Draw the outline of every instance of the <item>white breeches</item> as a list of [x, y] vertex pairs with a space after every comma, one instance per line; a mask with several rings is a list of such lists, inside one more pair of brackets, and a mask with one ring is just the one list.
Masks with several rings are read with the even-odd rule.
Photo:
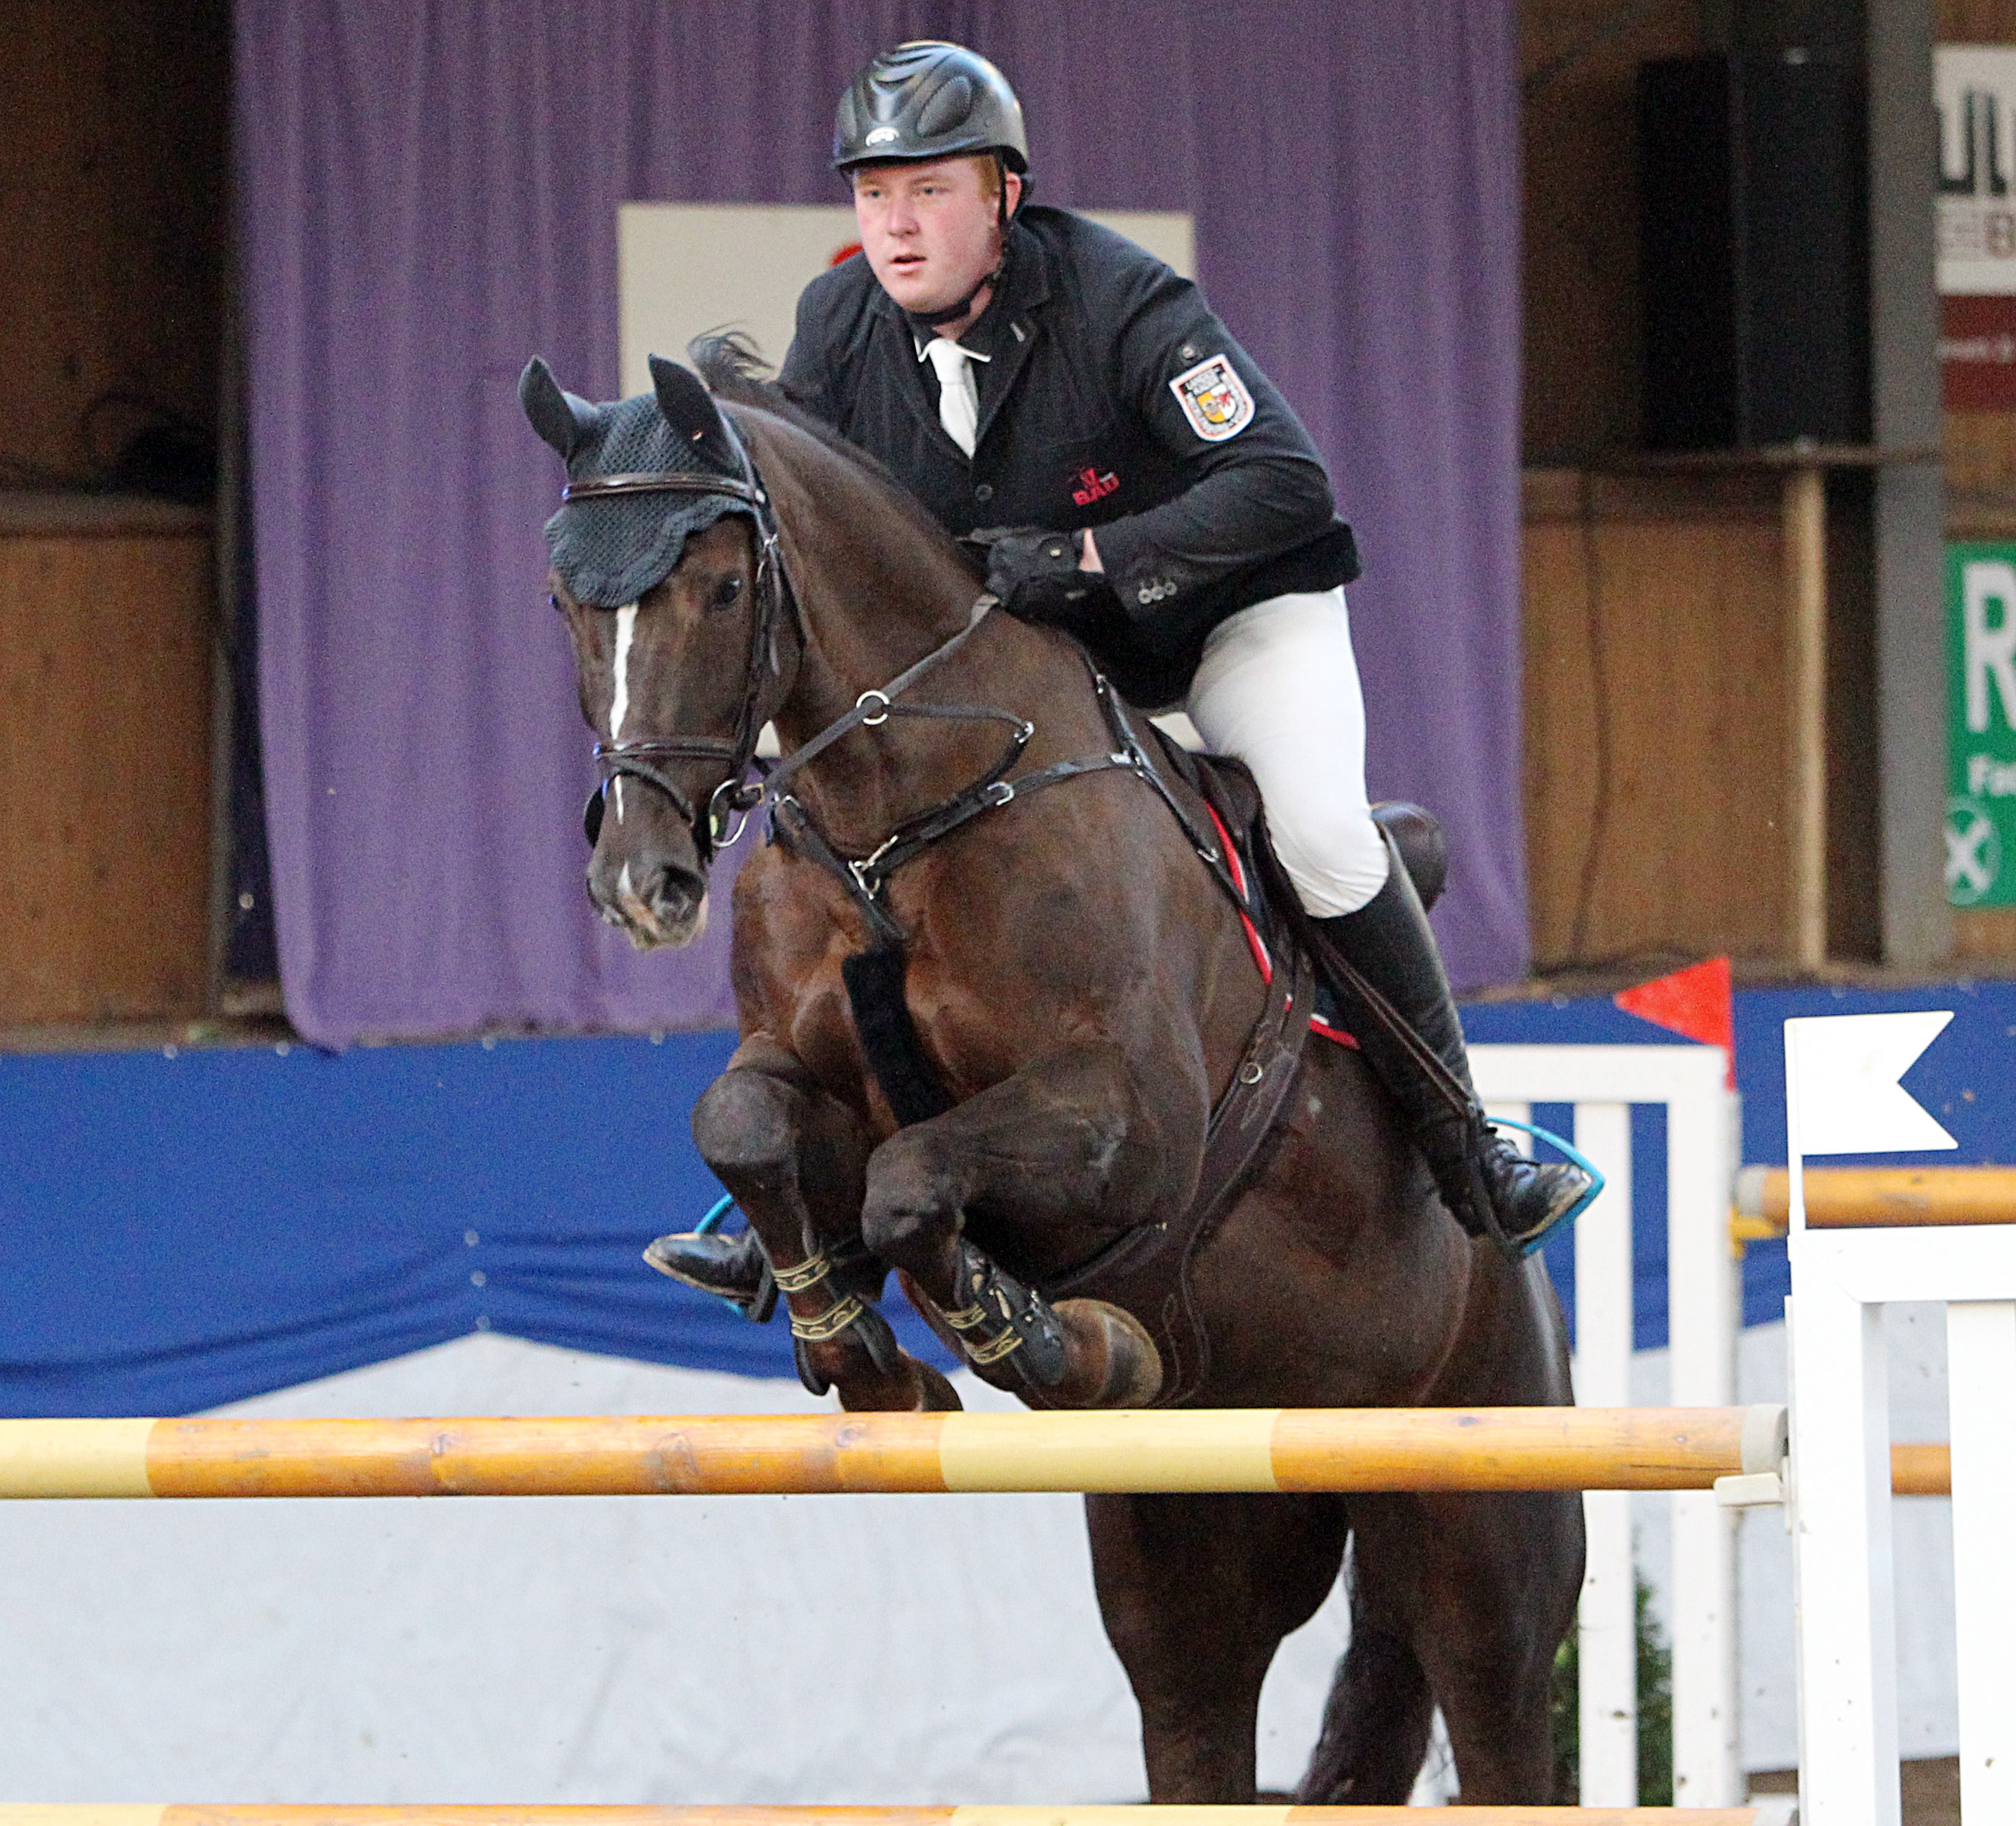
[[1370, 816], [1365, 782], [1365, 715], [1343, 590], [1288, 594], [1260, 601], [1229, 617], [1208, 635], [1186, 704], [1187, 711], [1208, 751], [1237, 756], [1251, 769], [1260, 790], [1277, 854], [1308, 913], [1321, 918], [1354, 912], [1373, 899], [1388, 878], [1389, 852]]

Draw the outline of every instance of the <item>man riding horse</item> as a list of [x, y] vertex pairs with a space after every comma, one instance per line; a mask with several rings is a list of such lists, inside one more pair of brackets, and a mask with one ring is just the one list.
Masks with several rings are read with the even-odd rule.
[[[781, 380], [790, 397], [882, 461], [951, 532], [986, 550], [988, 589], [1013, 614], [1075, 636], [1136, 702], [1183, 707], [1208, 748], [1244, 762], [1260, 787], [1279, 859], [1309, 917], [1304, 929], [1370, 1062], [1399, 1109], [1448, 1209], [1471, 1234], [1527, 1244], [1584, 1201], [1592, 1183], [1580, 1167], [1528, 1161], [1488, 1126], [1471, 1082], [1461, 1028], [1429, 924], [1391, 839], [1372, 818], [1364, 782], [1365, 717], [1342, 586], [1359, 574], [1351, 530], [1335, 516], [1326, 470], [1301, 422], [1190, 283], [1129, 241], [1064, 210], [1028, 203], [1028, 147], [1020, 103], [994, 66], [960, 45], [920, 41], [876, 57], [847, 88], [837, 113], [833, 166], [850, 176], [863, 249], [805, 288]], [[754, 1233], [662, 1238], [654, 1263], [692, 1285], [746, 1301], [764, 1277]]]

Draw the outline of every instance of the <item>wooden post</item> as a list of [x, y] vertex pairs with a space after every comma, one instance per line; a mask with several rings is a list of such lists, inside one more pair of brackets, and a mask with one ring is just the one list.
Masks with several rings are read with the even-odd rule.
[[1796, 464], [1786, 471], [1783, 500], [1784, 554], [1787, 603], [1787, 766], [1785, 824], [1788, 863], [1787, 942], [1791, 958], [1802, 971], [1818, 971], [1825, 962], [1827, 949], [1826, 632], [1827, 584], [1825, 470], [1816, 463]]

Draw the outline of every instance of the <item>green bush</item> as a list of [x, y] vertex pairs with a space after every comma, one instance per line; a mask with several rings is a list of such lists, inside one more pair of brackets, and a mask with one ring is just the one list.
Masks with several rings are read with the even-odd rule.
[[[1638, 1576], [1634, 1590], [1636, 1636], [1637, 1758], [1639, 1803], [1641, 1806], [1672, 1806], [1672, 1653], [1650, 1608], [1651, 1587]], [[1579, 1746], [1578, 1637], [1572, 1628], [1556, 1656], [1550, 1707], [1554, 1749], [1556, 1802], [1561, 1805], [1579, 1805], [1578, 1770]]]

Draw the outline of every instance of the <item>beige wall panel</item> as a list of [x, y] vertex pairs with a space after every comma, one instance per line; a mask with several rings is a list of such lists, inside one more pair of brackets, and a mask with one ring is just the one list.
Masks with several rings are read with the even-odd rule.
[[[1530, 477], [1525, 542], [1528, 830], [1536, 967], [1660, 953], [1762, 958], [1781, 955], [1785, 924], [1784, 854], [1778, 827], [1784, 789], [1781, 538], [1772, 498], [1752, 487], [1597, 481], [1584, 519], [1579, 480], [1557, 474]], [[1607, 736], [1607, 809], [1599, 810], [1602, 744]]]
[[200, 1013], [204, 994], [208, 870], [211, 543], [207, 534], [0, 532], [0, 1025], [182, 1016]]

